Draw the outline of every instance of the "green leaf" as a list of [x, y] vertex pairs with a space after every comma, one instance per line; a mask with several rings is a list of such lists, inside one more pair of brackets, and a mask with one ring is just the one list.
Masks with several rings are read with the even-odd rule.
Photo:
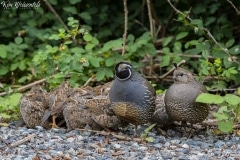
[[148, 142], [153, 142], [154, 140], [154, 138], [152, 137], [147, 137], [144, 139]]
[[224, 102], [224, 98], [218, 95], [211, 94], [207, 93], [202, 93], [196, 98], [196, 102], [198, 102], [210, 104], [220, 104]]
[[66, 19], [70, 22], [75, 20], [74, 19], [73, 17], [72, 17], [70, 17]]
[[192, 23], [190, 24], [197, 25], [198, 29], [203, 29], [203, 23], [201, 19], [194, 19], [190, 22]]
[[234, 123], [233, 120], [230, 120], [226, 121], [220, 121], [218, 122], [218, 126], [219, 130], [225, 133], [229, 133], [232, 132]]
[[1, 117], [5, 119], [10, 119], [11, 117], [12, 116], [5, 113], [0, 113]]
[[179, 40], [187, 36], [188, 34], [188, 32], [182, 32], [180, 33], [176, 36], [176, 40]]
[[83, 39], [88, 42], [92, 40], [94, 38], [90, 35], [92, 34], [85, 33], [87, 34], [84, 34]]
[[85, 20], [91, 20], [92, 19], [90, 14], [87, 12], [83, 12], [78, 15]]
[[105, 43], [103, 47], [102, 48], [102, 52], [104, 52], [108, 51], [113, 48], [120, 48], [122, 45], [122, 39], [118, 39], [114, 40], [111, 40]]
[[196, 55], [200, 53], [202, 51], [196, 48], [191, 48], [193, 49], [189, 49], [184, 52], [187, 54], [189, 54]]
[[57, 4], [57, 0], [49, 0], [49, 1], [51, 4], [56, 5]]
[[155, 123], [151, 125], [144, 130], [145, 133], [147, 133], [151, 130], [156, 126], [156, 123]]
[[234, 74], [238, 74], [238, 71], [234, 68], [236, 67], [232, 67], [228, 69], [229, 73]]
[[225, 101], [229, 104], [235, 106], [239, 104], [240, 104], [240, 97], [232, 94], [226, 94], [224, 97]]
[[173, 37], [166, 37], [168, 38], [164, 38], [163, 41], [163, 47], [167, 46], [171, 41], [172, 41]]
[[70, 4], [75, 4], [79, 2], [81, 2], [81, 0], [70, 0], [70, 2], [69, 0]]
[[17, 37], [14, 39], [16, 44], [21, 44], [23, 41], [22, 37]]
[[11, 106], [18, 106], [21, 98], [22, 96], [22, 94], [18, 93], [14, 93], [16, 94], [13, 94], [10, 96], [8, 98]]
[[67, 75], [60, 73], [58, 73], [54, 75], [54, 79], [59, 79], [67, 77], [65, 76]]
[[100, 67], [100, 59], [96, 57], [92, 57], [89, 59], [91, 64], [95, 67], [97, 68]]
[[5, 59], [7, 56], [6, 46], [4, 45], [0, 45], [0, 57]]
[[4, 75], [8, 73], [8, 68], [5, 66], [1, 66], [0, 69], [0, 75]]
[[218, 121], [227, 120], [229, 119], [228, 115], [221, 113], [214, 112], [213, 114], [212, 112], [213, 115]]
[[12, 63], [10, 67], [10, 70], [13, 71], [18, 67], [19, 63], [20, 62], [15, 62], [17, 63]]
[[90, 50], [94, 48], [95, 46], [96, 45], [92, 43], [88, 43], [85, 47], [86, 50]]
[[174, 53], [181, 53], [182, 52], [181, 48], [182, 50], [182, 43], [178, 41], [179, 42], [175, 42], [174, 45]]
[[61, 39], [59, 35], [56, 35], [54, 34], [50, 36], [49, 39], [52, 40], [57, 40]]
[[97, 72], [96, 77], [97, 80], [99, 81], [103, 79], [105, 75], [105, 70], [101, 69], [100, 68]]
[[74, 6], [70, 7], [63, 7], [63, 10], [72, 14], [77, 14], [78, 13], [76, 7], [72, 7]]
[[72, 44], [72, 41], [69, 40], [64, 42], [65, 45], [70, 44]]
[[112, 68], [106, 68], [105, 71], [105, 76], [108, 77], [113, 77], [113, 72]]
[[225, 114], [229, 112], [228, 106], [224, 106], [226, 105], [222, 106], [218, 109], [218, 113]]
[[75, 48], [71, 48], [71, 52], [75, 53], [76, 54], [81, 54], [85, 52], [86, 51], [82, 48], [78, 47], [73, 47]]
[[114, 57], [110, 57], [105, 61], [105, 65], [108, 67], [113, 66], [115, 62], [115, 58]]
[[229, 51], [232, 55], [236, 55], [240, 53], [240, 45], [235, 45], [237, 46], [232, 47]]
[[232, 46], [234, 44], [235, 40], [233, 39], [229, 39], [231, 40], [227, 41], [226, 46], [228, 48]]
[[161, 68], [162, 67], [169, 66], [171, 57], [170, 55], [165, 55], [162, 57], [162, 61], [160, 63]]

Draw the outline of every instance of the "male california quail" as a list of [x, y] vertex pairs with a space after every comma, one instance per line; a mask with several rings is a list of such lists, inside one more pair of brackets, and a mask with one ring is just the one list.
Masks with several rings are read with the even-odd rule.
[[115, 78], [113, 83], [110, 89], [109, 96], [113, 112], [120, 118], [126, 121], [135, 125], [135, 135], [136, 131], [137, 125], [143, 124], [148, 122], [152, 117], [155, 107], [155, 99], [156, 93], [154, 89], [148, 81], [139, 74], [133, 69], [132, 65], [126, 62], [119, 62], [115, 67]]
[[209, 110], [209, 106], [206, 104], [194, 102], [200, 93], [205, 92], [207, 91], [204, 85], [201, 83], [195, 80], [192, 74], [188, 71], [182, 68], [178, 67], [179, 68], [176, 68], [173, 74], [173, 78], [175, 81], [166, 92], [165, 97], [166, 110], [168, 114], [172, 119], [177, 121], [181, 121], [184, 123], [189, 122], [191, 125], [191, 133], [192, 131], [192, 125], [196, 123], [201, 122], [208, 116]]
[[41, 120], [42, 120], [45, 111], [48, 107], [47, 98], [48, 97], [48, 93], [41, 88], [41, 86], [37, 85], [35, 86], [33, 86], [31, 90], [25, 93], [22, 97], [20, 103], [20, 112], [23, 119], [27, 126], [32, 128], [38, 125], [43, 125], [44, 127], [49, 128], [49, 123], [46, 121], [42, 124]]

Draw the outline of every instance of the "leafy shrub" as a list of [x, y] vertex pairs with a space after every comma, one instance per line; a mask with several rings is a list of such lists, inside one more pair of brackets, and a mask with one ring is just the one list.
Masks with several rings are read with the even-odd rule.
[[236, 124], [240, 119], [240, 97], [232, 94], [227, 94], [224, 96], [215, 95], [206, 93], [202, 93], [197, 97], [196, 101], [199, 102], [210, 104], [216, 104], [220, 106], [217, 112], [214, 112], [213, 115], [217, 120], [218, 122], [218, 126], [219, 130], [225, 133], [231, 133], [233, 130], [234, 124]]
[[0, 97], [0, 117], [4, 119], [5, 120], [16, 120], [20, 117], [18, 117], [19, 108], [19, 104], [22, 94], [18, 93], [14, 93], [16, 94], [13, 94], [4, 98]]

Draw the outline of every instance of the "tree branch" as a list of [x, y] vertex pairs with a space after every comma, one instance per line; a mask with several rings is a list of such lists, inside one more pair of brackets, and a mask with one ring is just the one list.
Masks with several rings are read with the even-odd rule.
[[150, 29], [151, 36], [154, 40], [155, 36], [154, 25], [154, 21], [152, 17], [151, 4], [151, 0], [145, 0], [147, 1], [148, 15], [149, 19]]
[[[163, 79], [173, 72], [176, 68], [175, 66], [173, 67], [172, 68], [172, 69], [168, 71], [168, 72], [158, 78]], [[187, 61], [184, 60], [180, 61], [177, 65], [178, 68], [180, 66], [186, 62]]]
[[123, 0], [124, 8], [124, 29], [123, 40], [123, 44], [122, 55], [124, 55], [126, 51], [126, 41], [127, 37], [128, 23], [128, 11], [127, 4], [127, 0]]
[[227, 2], [231, 3], [230, 4], [235, 10], [238, 16], [239, 14], [240, 16], [240, 11], [238, 9], [233, 3], [231, 0], [227, 0]]
[[64, 26], [65, 30], [69, 31], [69, 29], [66, 24], [65, 24], [61, 18], [52, 6], [48, 1], [49, 0], [43, 0], [46, 4], [47, 6], [53, 13], [63, 26]]
[[[44, 77], [43, 79], [36, 81], [27, 85], [21, 87], [16, 90], [18, 92], [21, 92], [32, 87], [32, 86], [45, 82], [46, 80]], [[12, 89], [8, 92], [4, 92], [0, 93], [0, 96], [3, 96], [14, 92], [15, 90], [12, 90]]]

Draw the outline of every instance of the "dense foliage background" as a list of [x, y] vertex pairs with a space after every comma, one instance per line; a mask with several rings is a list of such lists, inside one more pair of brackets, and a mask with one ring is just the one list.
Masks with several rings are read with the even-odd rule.
[[[48, 0], [41, 1], [41, 7], [33, 9], [0, 9], [0, 90], [5, 97], [1, 97], [0, 113], [3, 118], [14, 118], [18, 109], [18, 102], [22, 94], [5, 95], [10, 91], [18, 89], [38, 80], [47, 82], [46, 88], [51, 89], [60, 84], [64, 79], [68, 79], [72, 86], [81, 86], [91, 78], [90, 86], [100, 82], [105, 82], [113, 79], [113, 68], [116, 63], [123, 60], [129, 61], [154, 84], [157, 90], [166, 90], [171, 80], [171, 75], [161, 76], [171, 69], [174, 63], [178, 63], [182, 60], [187, 60], [183, 67], [193, 72], [200, 81], [204, 82], [211, 93], [224, 96], [228, 93], [235, 96], [237, 102], [229, 106], [222, 114], [228, 113], [228, 118], [237, 123], [239, 107], [240, 61], [240, 1], [236, 0], [197, 1], [185, 0], [166, 1], [134, 0], [127, 2], [127, 13], [124, 7], [124, 1], [96, 0], [91, 1], [83, 0], [72, 0], [66, 1]], [[127, 28], [127, 36], [123, 37], [124, 32]], [[227, 104], [221, 101], [221, 107]]]

